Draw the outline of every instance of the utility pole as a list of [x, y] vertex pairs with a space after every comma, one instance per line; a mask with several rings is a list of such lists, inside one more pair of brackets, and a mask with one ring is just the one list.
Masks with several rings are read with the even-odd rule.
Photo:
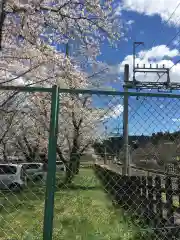
[[128, 98], [129, 98], [128, 93], [128, 88], [126, 86], [129, 80], [129, 66], [130, 65], [126, 64], [124, 70], [124, 103], [123, 120], [123, 131], [124, 149], [124, 155], [125, 157], [123, 167], [123, 172], [122, 170], [123, 175], [130, 175], [130, 164], [129, 159], [130, 161], [129, 155], [129, 151], [128, 132]]
[[[129, 81], [129, 65], [126, 64], [124, 70], [124, 102], [123, 123], [123, 129], [124, 151], [124, 155], [123, 174], [126, 175], [130, 175], [130, 171], [131, 167], [130, 164], [132, 156], [130, 152], [130, 150], [128, 142], [128, 89], [132, 89], [138, 91], [148, 89], [154, 89], [159, 91], [162, 90], [171, 90], [169, 91], [180, 89], [180, 84], [178, 83], [171, 83], [170, 80], [170, 68], [166, 68], [164, 64], [160, 67], [159, 67], [157, 63], [154, 67], [150, 62], [147, 67], [144, 63], [141, 67], [140, 64], [136, 64], [136, 50], [140, 45], [144, 45], [144, 43], [142, 42], [134, 42], [133, 45], [133, 79]], [[155, 81], [138, 81], [136, 78], [136, 73], [146, 73], [156, 74], [159, 78]], [[165, 75], [166, 77], [165, 81], [158, 81]]]
[[[144, 45], [144, 42], [134, 42], [133, 45], [133, 81], [129, 81], [129, 83], [125, 86], [128, 88], [139, 90], [146, 89], [157, 89], [158, 91], [162, 89], [167, 90], [171, 90], [175, 89], [180, 88], [180, 84], [176, 83], [177, 84], [171, 83], [170, 82], [170, 76], [169, 71], [170, 69], [165, 67], [164, 63], [160, 68], [157, 63], [155, 67], [152, 67], [152, 64], [149, 64], [148, 68], [144, 63], [143, 66], [139, 66], [139, 64], [136, 64], [136, 50], [140, 45]], [[141, 82], [136, 80], [136, 73], [154, 73], [158, 75], [158, 77], [157, 81], [150, 82], [146, 82], [142, 81]], [[162, 82], [159, 82], [159, 78], [160, 79], [165, 75], [166, 77], [166, 81]]]
[[133, 82], [135, 83], [136, 82], [135, 75], [135, 66], [136, 52], [136, 48], [141, 45], [144, 45], [144, 42], [134, 42], [133, 45]]

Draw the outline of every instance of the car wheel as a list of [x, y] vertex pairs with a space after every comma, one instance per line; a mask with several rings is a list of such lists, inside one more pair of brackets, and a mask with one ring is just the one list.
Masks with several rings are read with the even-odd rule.
[[10, 185], [9, 188], [11, 191], [16, 192], [20, 192], [22, 188], [21, 188], [20, 184], [16, 183], [14, 183]]

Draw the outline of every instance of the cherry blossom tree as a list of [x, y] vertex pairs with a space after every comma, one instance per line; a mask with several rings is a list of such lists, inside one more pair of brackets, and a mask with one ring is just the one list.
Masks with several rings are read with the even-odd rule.
[[[99, 77], [106, 73], [109, 67], [106, 63], [97, 62], [96, 58], [100, 53], [100, 47], [101, 43], [108, 40], [110, 44], [115, 44], [120, 37], [121, 23], [115, 11], [116, 0], [83, 0], [2, 0], [0, 7], [0, 85], [29, 85], [51, 86], [55, 84], [62, 88], [88, 88], [104, 86], [105, 80]], [[104, 115], [104, 110], [94, 107], [92, 103], [94, 97], [74, 94], [61, 93], [60, 97], [59, 130], [57, 152], [60, 158], [66, 163], [67, 169], [67, 174], [66, 181], [70, 182], [79, 168], [80, 157], [98, 135], [101, 129], [101, 121]], [[50, 95], [45, 96], [39, 93], [26, 96], [26, 105], [29, 109], [23, 114], [24, 103], [20, 103], [20, 109], [13, 121], [13, 125], [8, 133], [7, 138], [15, 143], [15, 148], [23, 149], [23, 155], [28, 151], [32, 152], [30, 146], [34, 141], [39, 149], [47, 148], [48, 135], [49, 131]], [[23, 96], [17, 90], [16, 92], [7, 93], [0, 106], [0, 109], [4, 109], [8, 102], [13, 101], [15, 102]], [[86, 71], [92, 69], [91, 73], [87, 75]], [[18, 132], [18, 136], [13, 135]]]
[[[74, 175], [78, 173], [79, 169], [80, 161], [81, 156], [86, 150], [90, 148], [95, 139], [99, 137], [100, 129], [102, 126], [101, 120], [103, 119], [105, 111], [97, 108], [92, 105], [92, 96], [79, 94], [61, 93], [60, 96], [60, 109], [59, 113], [58, 136], [57, 153], [62, 161], [65, 163], [67, 171], [66, 172], [66, 183], [71, 182]], [[31, 99], [31, 103], [29, 108], [31, 117], [34, 117], [36, 122], [38, 123], [38, 126], [44, 129], [44, 134], [46, 131], [46, 137], [49, 130], [50, 117], [48, 114], [50, 111], [50, 95], [48, 94], [43, 99], [42, 94], [36, 93]], [[85, 88], [88, 84], [87, 80], [86, 75], [79, 71], [75, 70], [72, 65], [73, 70], [69, 68], [72, 71], [67, 74], [68, 78], [67, 82], [65, 78], [63, 85], [67, 88], [77, 88], [77, 86], [81, 88]], [[45, 139], [48, 141], [48, 138]], [[62, 78], [61, 83], [62, 85]]]
[[88, 52], [89, 50], [92, 56], [96, 56], [98, 43], [106, 39], [111, 40], [119, 37], [119, 31], [115, 31], [115, 27], [119, 26], [119, 22], [116, 16], [115, 1], [113, 0], [106, 0], [102, 1], [98, 0], [38, 0], [3, 0], [1, 4], [1, 19], [0, 17], [1, 43], [5, 39], [17, 41], [20, 38], [32, 44], [40, 45], [43, 41], [41, 37], [42, 36], [51, 44], [52, 42], [61, 43], [66, 43], [70, 40], [79, 40], [82, 46], [86, 44]]
[[[66, 178], [66, 182], [71, 182], [73, 177], [79, 170], [80, 159], [83, 153], [90, 148], [95, 139], [99, 137], [102, 125], [101, 122], [104, 118], [105, 111], [92, 105], [93, 97], [89, 95], [76, 94], [60, 93], [60, 100], [59, 123], [58, 145], [57, 146], [57, 153], [62, 161], [66, 164], [67, 168]], [[16, 115], [6, 137], [6, 144], [7, 148], [13, 148], [24, 155], [27, 161], [33, 161], [38, 158], [34, 153], [38, 154], [43, 151], [47, 152], [49, 130], [51, 97], [50, 94], [45, 93], [25, 94], [22, 93], [13, 98], [13, 103], [10, 107], [10, 101], [8, 101], [9, 105], [7, 107], [8, 110], [16, 114]], [[42, 73], [43, 79], [51, 79], [51, 81], [45, 80], [45, 86], [55, 84], [62, 88], [71, 89], [78, 88], [85, 89], [90, 86], [88, 75], [71, 63], [70, 58], [63, 58], [62, 54], [54, 52], [51, 60], [51, 54], [48, 54], [50, 61], [46, 63], [46, 67]], [[35, 81], [38, 73], [36, 70], [33, 70], [26, 74], [26, 78], [22, 76], [23, 82]], [[36, 59], [41, 58], [40, 54], [37, 54]], [[52, 49], [48, 49], [49, 53], [51, 53]], [[54, 70], [50, 71], [53, 65]], [[5, 95], [5, 101], [7, 96]], [[41, 84], [43, 86], [42, 81]]]
[[[48, 55], [47, 46], [53, 45], [60, 46], [59, 51], [64, 52], [66, 56], [71, 56], [75, 60], [75, 64], [83, 69], [92, 68], [91, 81], [95, 78], [97, 72], [107, 72], [107, 65], [96, 61], [96, 57], [100, 54], [100, 44], [106, 40], [115, 44], [117, 39], [119, 39], [122, 26], [121, 22], [117, 16], [116, 9], [116, 1], [112, 0], [106, 0], [102, 1], [98, 0], [86, 0], [82, 1], [78, 0], [19, 0], [7, 0], [2, 2], [1, 6], [0, 25], [0, 35], [1, 57], [0, 62], [2, 83], [6, 81], [16, 83], [15, 81], [21, 77], [29, 78], [31, 71], [36, 71], [37, 81], [43, 81], [42, 73], [46, 67], [44, 63], [51, 60]], [[95, 79], [94, 84], [98, 82]], [[64, 46], [66, 50], [63, 50]]]

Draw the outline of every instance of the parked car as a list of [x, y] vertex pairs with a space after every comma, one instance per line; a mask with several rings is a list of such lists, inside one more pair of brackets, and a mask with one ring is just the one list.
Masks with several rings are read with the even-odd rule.
[[61, 161], [56, 161], [56, 169], [57, 173], [59, 171], [66, 171], [66, 168], [63, 162]]
[[17, 191], [21, 190], [25, 185], [26, 187], [26, 175], [24, 167], [22, 164], [0, 164], [0, 189], [5, 190], [9, 189], [13, 191]]
[[41, 180], [43, 179], [45, 175], [44, 168], [44, 164], [42, 163], [22, 163], [22, 164], [24, 167], [26, 171], [27, 180], [30, 181], [28, 180], [35, 181]]

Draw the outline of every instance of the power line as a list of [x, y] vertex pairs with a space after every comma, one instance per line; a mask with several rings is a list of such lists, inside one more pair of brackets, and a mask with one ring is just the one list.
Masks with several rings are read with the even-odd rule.
[[167, 48], [173, 40], [180, 34], [180, 29], [176, 34], [166, 45]]
[[[165, 23], [167, 24], [172, 18], [176, 11], [179, 7], [180, 6], [180, 2], [179, 2], [174, 10], [168, 19]], [[166, 45], [166, 47], [170, 46], [170, 43], [173, 42], [174, 38], [175, 40], [176, 38], [180, 33], [180, 29], [176, 34]], [[178, 61], [174, 64], [172, 66], [169, 70], [170, 70], [180, 62], [180, 60]], [[157, 82], [166, 74], [164, 73], [160, 76], [159, 77], [156, 82]], [[156, 38], [153, 42], [153, 44], [156, 42]], [[146, 56], [147, 52], [146, 52], [143, 58]], [[177, 26], [177, 23], [180, 21], [177, 21], [176, 24]], [[146, 74], [147, 76], [147, 73]]]
[[180, 6], [180, 2], [179, 2], [174, 10], [170, 16], [167, 21], [164, 22], [167, 24], [169, 22], [176, 11], [179, 7]]
[[170, 70], [180, 62], [180, 60], [177, 61], [177, 62], [172, 65], [174, 66], [170, 66], [172, 67], [168, 70]]
[[[169, 71], [180, 62], [180, 60], [177, 61], [177, 62], [172, 65], [169, 69]], [[156, 80], [158, 81], [166, 74], [164, 73]]]
[[[173, 17], [173, 16], [179, 7], [180, 5], [180, 1], [175, 8], [174, 10], [169, 17], [165, 22], [165, 24], [169, 24], [168, 23]], [[180, 29], [176, 34], [166, 45], [167, 48], [173, 40], [180, 34]], [[156, 41], [156, 37], [152, 42], [152, 48], [153, 46]], [[147, 54], [147, 52], [145, 52], [143, 57], [141, 58], [144, 59]], [[164, 74], [158, 78], [157, 81], [159, 81], [159, 80], [163, 75], [164, 77]], [[144, 77], [147, 77], [147, 73], [146, 74], [145, 72]], [[162, 33], [164, 30], [163, 29], [159, 32]], [[180, 21], [177, 21], [176, 24], [177, 26], [177, 23]]]
[[[172, 65], [169, 69], [169, 71], [180, 62], [180, 60], [177, 61], [177, 62]], [[164, 73], [160, 76], [159, 77], [156, 82], [157, 82], [166, 74]], [[171, 41], [169, 43], [173, 41], [175, 37], [173, 37]], [[179, 29], [178, 34], [180, 34], [180, 30]], [[167, 44], [166, 46], [168, 46]], [[176, 33], [176, 35], [177, 35], [177, 34]], [[180, 42], [180, 41], [179, 40], [179, 42]]]
[[[180, 1], [175, 8], [174, 10], [169, 17], [165, 22], [167, 24], [173, 17], [173, 16], [179, 7], [180, 5]], [[171, 40], [170, 38], [170, 40], [166, 45], [167, 48], [173, 40], [180, 34], [180, 29]], [[169, 77], [169, 71], [176, 65], [180, 62], [180, 60], [178, 61], [172, 65], [170, 69], [169, 67], [168, 75]], [[165, 74], [166, 73], [164, 73], [157, 79], [157, 83], [161, 77], [162, 78]], [[146, 53], [145, 51], [144, 56], [141, 57], [141, 59], [144, 59], [147, 54], [147, 51]], [[153, 46], [156, 41], [156, 39], [154, 39], [152, 43]], [[179, 21], [177, 21], [176, 24], [177, 25]], [[163, 31], [165, 30], [161, 30], [161, 34]], [[146, 74], [147, 76], [147, 73]]]
[[[174, 10], [169, 17], [165, 22], [165, 24], [168, 24], [169, 22], [172, 18], [175, 13], [179, 7], [180, 5], [180, 1], [175, 8]], [[151, 46], [152, 44], [152, 48], [154, 44], [155, 43], [157, 38], [155, 38], [152, 42]], [[145, 57], [147, 53], [148, 52], [146, 52], [143, 57], [144, 59]], [[163, 29], [161, 29], [160, 33], [164, 32], [163, 31]], [[179, 30], [178, 34], [176, 34], [177, 36], [180, 32]], [[172, 42], [174, 40], [173, 38]], [[176, 24], [178, 23], [177, 21]]]

